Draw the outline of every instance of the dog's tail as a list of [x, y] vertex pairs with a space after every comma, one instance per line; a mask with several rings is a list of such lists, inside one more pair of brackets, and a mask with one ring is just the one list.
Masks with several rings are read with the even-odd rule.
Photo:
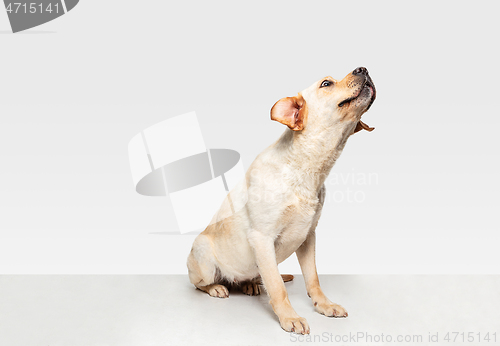
[[[281, 276], [284, 282], [288, 282], [293, 280], [294, 278], [294, 276], [290, 274], [282, 274]], [[257, 284], [262, 285], [262, 280], [260, 276], [260, 274], [256, 282]]]

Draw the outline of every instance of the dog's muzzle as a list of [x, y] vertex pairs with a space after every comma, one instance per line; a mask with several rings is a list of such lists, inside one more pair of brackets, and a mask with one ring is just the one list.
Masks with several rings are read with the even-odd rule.
[[369, 88], [371, 91], [372, 96], [371, 97], [370, 102], [367, 108], [367, 110], [370, 108], [374, 101], [376, 97], [376, 89], [372, 80], [370, 76], [369, 75], [368, 70], [364, 67], [358, 67], [351, 73], [354, 75], [362, 75], [364, 76], [366, 80], [364, 85], [363, 88]]
[[341, 107], [345, 104], [357, 98], [363, 94], [364, 89], [368, 89], [370, 93], [370, 100], [366, 110], [370, 108], [374, 101], [376, 97], [376, 89], [367, 69], [364, 67], [357, 67], [352, 73], [351, 75], [364, 77], [364, 81], [363, 85], [359, 90], [359, 92], [355, 95], [341, 102], [338, 106]]

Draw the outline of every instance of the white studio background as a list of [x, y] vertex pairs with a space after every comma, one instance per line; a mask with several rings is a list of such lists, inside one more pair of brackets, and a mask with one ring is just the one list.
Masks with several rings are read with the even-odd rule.
[[[496, 2], [290, 2], [182, 2], [138, 1], [103, 2], [83, 0], [70, 13], [44, 25], [18, 34], [10, 34], [6, 12], [0, 11], [1, 78], [0, 85], [0, 273], [104, 273], [186, 274], [185, 261], [195, 235], [180, 235], [168, 198], [143, 197], [134, 191], [127, 154], [128, 141], [140, 131], [167, 118], [196, 110], [207, 148], [227, 148], [240, 151], [245, 167], [285, 130], [282, 125], [269, 120], [269, 110], [280, 97], [291, 96], [326, 75], [341, 78], [358, 66], [367, 66], [378, 89], [378, 99], [363, 119], [377, 130], [351, 137], [327, 184], [330, 195], [319, 224], [317, 253], [319, 273], [500, 273], [499, 230], [499, 99], [498, 7]], [[301, 272], [294, 255], [280, 266], [282, 272]]]

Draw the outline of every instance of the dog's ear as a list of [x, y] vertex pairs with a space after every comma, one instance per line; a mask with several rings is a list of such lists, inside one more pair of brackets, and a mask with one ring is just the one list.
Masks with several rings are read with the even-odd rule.
[[279, 101], [275, 103], [271, 110], [271, 119], [279, 122], [286, 125], [291, 129], [295, 131], [299, 131], [304, 129], [306, 120], [306, 108], [305, 101], [299, 92], [298, 96], [292, 97], [288, 97], [280, 99]]
[[358, 132], [364, 129], [365, 130], [370, 132], [374, 130], [374, 127], [371, 127], [361, 121], [359, 121], [356, 126], [355, 130], [354, 130], [353, 134]]

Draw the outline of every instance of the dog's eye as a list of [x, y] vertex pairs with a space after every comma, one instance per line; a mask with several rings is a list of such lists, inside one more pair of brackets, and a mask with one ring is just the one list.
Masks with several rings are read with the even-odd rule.
[[320, 88], [327, 87], [333, 84], [333, 82], [328, 80], [324, 80], [321, 84]]

